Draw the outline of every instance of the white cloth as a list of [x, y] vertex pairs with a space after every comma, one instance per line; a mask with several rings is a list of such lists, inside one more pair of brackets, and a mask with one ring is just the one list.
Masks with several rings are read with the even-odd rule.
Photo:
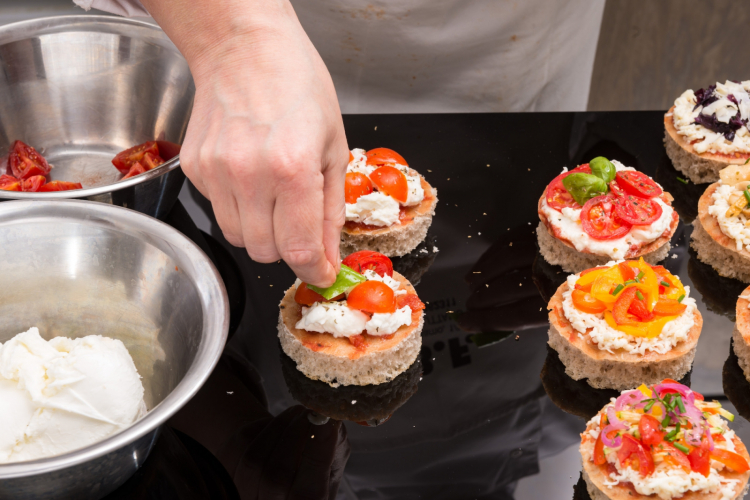
[[[535, 111], [580, 111], [586, 109], [594, 60], [605, 0], [291, 0], [302, 24], [331, 72], [343, 113], [500, 112]], [[138, 0], [74, 0], [77, 4], [124, 15], [122, 11], [145, 12]]]

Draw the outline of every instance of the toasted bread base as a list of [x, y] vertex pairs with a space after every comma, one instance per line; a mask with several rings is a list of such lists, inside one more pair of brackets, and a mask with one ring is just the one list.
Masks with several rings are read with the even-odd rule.
[[730, 278], [734, 278], [750, 284], [750, 252], [744, 249], [738, 251], [734, 240], [722, 232], [717, 219], [708, 213], [708, 209], [712, 203], [712, 195], [720, 185], [716, 183], [709, 186], [699, 200], [698, 209], [698, 216], [693, 223], [694, 228], [691, 237], [691, 246], [696, 252], [699, 260], [713, 267], [719, 275]]
[[600, 349], [585, 336], [575, 330], [565, 316], [563, 310], [563, 294], [568, 288], [568, 283], [562, 283], [548, 305], [550, 323], [549, 344], [558, 354], [567, 375], [576, 380], [586, 379], [590, 386], [600, 389], [615, 389], [619, 391], [636, 388], [643, 383], [648, 385], [661, 382], [665, 378], [679, 380], [687, 374], [692, 365], [702, 327], [702, 317], [697, 308], [694, 312], [695, 320], [686, 340], [677, 344], [669, 352], [662, 354], [649, 351], [642, 355], [619, 350], [614, 353]]
[[436, 189], [432, 187], [422, 177], [421, 184], [425, 192], [425, 198], [418, 206], [407, 209], [407, 215], [413, 219], [404, 223], [400, 222], [388, 227], [378, 228], [365, 228], [359, 227], [352, 229], [344, 226], [341, 233], [340, 252], [342, 257], [361, 250], [367, 250], [376, 251], [390, 257], [399, 257], [407, 254], [417, 247], [425, 238], [432, 221], [438, 201]]
[[[735, 328], [733, 332], [733, 349], [738, 359], [738, 363], [742, 370], [746, 378], [750, 383], [750, 308], [748, 308], [750, 301], [742, 298], [738, 298], [736, 306], [736, 321]], [[750, 286], [741, 293], [741, 295], [750, 295]]]
[[[389, 382], [405, 371], [413, 364], [420, 352], [421, 346], [421, 333], [424, 322], [424, 311], [412, 311], [412, 323], [408, 326], [402, 326], [391, 338], [377, 337], [369, 337], [367, 349], [361, 350], [354, 347], [346, 337], [336, 338], [326, 333], [308, 332], [294, 327], [302, 316], [302, 306], [294, 301], [296, 286], [292, 286], [286, 293], [280, 304], [278, 331], [283, 351], [296, 362], [298, 370], [309, 378], [327, 383], [331, 386], [380, 384]], [[401, 287], [409, 293], [416, 294], [410, 283], [395, 271], [392, 277], [401, 281]]]
[[[658, 495], [642, 495], [621, 484], [611, 487], [604, 485], [605, 481], [609, 481], [609, 476], [607, 470], [607, 465], [595, 465], [591, 459], [596, 440], [588, 433], [594, 425], [590, 423], [581, 435], [581, 441], [580, 450], [582, 458], [582, 474], [587, 486], [588, 493], [593, 500], [623, 500], [656, 499]], [[734, 500], [742, 498], [747, 491], [750, 471], [741, 474], [725, 469], [719, 473], [727, 479], [735, 479], [740, 481], [736, 486]], [[722, 492], [707, 493], [687, 491], [678, 500], [721, 500]], [[746, 448], [739, 438], [735, 436], [733, 443], [737, 452], [750, 462], [750, 457]]]

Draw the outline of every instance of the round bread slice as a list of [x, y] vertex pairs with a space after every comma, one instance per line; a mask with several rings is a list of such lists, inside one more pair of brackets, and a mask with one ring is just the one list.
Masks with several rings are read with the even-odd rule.
[[636, 388], [642, 384], [657, 384], [666, 378], [681, 380], [691, 369], [703, 323], [701, 314], [696, 308], [694, 312], [695, 321], [685, 341], [680, 342], [665, 354], [648, 351], [644, 354], [634, 354], [618, 348], [614, 353], [599, 349], [589, 338], [588, 333], [583, 335], [576, 331], [564, 315], [563, 306], [563, 293], [568, 290], [568, 283], [562, 283], [548, 305], [550, 323], [549, 344], [558, 354], [567, 375], [576, 380], [586, 379], [590, 386], [600, 389], [615, 389], [619, 391]]
[[[604, 483], [610, 481], [607, 464], [597, 466], [592, 460], [593, 451], [596, 441], [589, 433], [594, 425], [593, 421], [588, 423], [586, 431], [581, 434], [581, 441], [580, 450], [582, 458], [582, 475], [586, 483], [588, 492], [592, 500], [623, 500], [658, 499], [658, 495], [640, 495], [630, 487], [620, 484], [610, 487]], [[750, 471], [743, 473], [737, 473], [726, 468], [719, 472], [724, 478], [740, 481], [735, 486], [733, 500], [743, 498], [748, 488], [748, 480], [750, 476]], [[674, 500], [723, 500], [721, 491], [710, 493], [688, 491]], [[741, 455], [750, 462], [750, 455], [741, 440], [735, 436], [732, 440], [737, 453]]]
[[691, 237], [691, 246], [696, 252], [699, 260], [713, 267], [721, 276], [737, 279], [746, 283], [750, 283], [750, 253], [745, 249], [737, 250], [735, 240], [731, 238], [722, 232], [717, 218], [707, 212], [713, 201], [712, 196], [719, 186], [718, 182], [709, 186], [699, 200], [698, 209], [698, 216], [693, 223], [693, 231]]
[[[296, 284], [286, 291], [280, 305], [278, 331], [283, 351], [296, 362], [298, 370], [311, 379], [327, 383], [331, 386], [380, 384], [389, 382], [405, 371], [413, 364], [420, 352], [421, 346], [421, 333], [424, 322], [424, 311], [413, 311], [411, 324], [400, 328], [391, 336], [366, 336], [367, 347], [358, 350], [345, 336], [337, 338], [330, 334], [304, 331], [295, 327], [302, 316], [302, 306], [294, 301]], [[401, 289], [406, 290], [408, 294], [416, 294], [413, 287], [403, 276], [394, 271], [393, 277], [401, 283]]]
[[396, 224], [386, 227], [369, 226], [351, 221], [346, 222], [341, 233], [340, 252], [343, 257], [360, 250], [369, 250], [378, 252], [390, 257], [398, 257], [406, 255], [417, 247], [425, 238], [432, 221], [437, 203], [437, 191], [420, 175], [422, 187], [425, 193], [424, 198], [419, 205], [404, 208], [403, 215]]
[[697, 184], [719, 181], [719, 171], [731, 164], [740, 165], [745, 163], [750, 156], [748, 153], [737, 153], [732, 156], [726, 154], [706, 153], [697, 153], [689, 142], [676, 131], [673, 119], [674, 106], [664, 115], [665, 135], [664, 141], [667, 154], [671, 160], [675, 169], [687, 176], [693, 182]]
[[[579, 252], [570, 241], [562, 237], [551, 224], [542, 210], [542, 203], [545, 197], [544, 193], [540, 198], [538, 204], [538, 211], [540, 222], [537, 228], [537, 237], [540, 253], [548, 263], [561, 266], [566, 272], [577, 273], [583, 270], [603, 265], [612, 260], [612, 258], [587, 252]], [[642, 257], [650, 264], [655, 264], [666, 258], [671, 247], [670, 242], [679, 224], [679, 216], [676, 210], [672, 213], [672, 220], [668, 229], [657, 239], [652, 242], [642, 246], [634, 251], [630, 250], [626, 255], [625, 259], [635, 259]], [[665, 191], [661, 197], [666, 203], [671, 204], [673, 197]]]
[[[750, 301], [744, 298], [738, 298], [736, 306], [736, 319], [735, 328], [733, 332], [733, 349], [738, 359], [738, 363], [742, 370], [747, 380], [750, 382]], [[741, 296], [750, 296], [750, 286], [742, 292]]]

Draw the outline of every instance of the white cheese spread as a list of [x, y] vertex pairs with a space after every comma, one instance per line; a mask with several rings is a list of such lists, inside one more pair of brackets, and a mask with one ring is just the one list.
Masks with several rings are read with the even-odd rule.
[[390, 287], [395, 293], [395, 295], [399, 295], [406, 294], [406, 290], [401, 290], [399, 281], [387, 275], [381, 276], [371, 269], [364, 271], [363, 275], [370, 281], [379, 281], [384, 283]]
[[[673, 113], [673, 123], [677, 133], [690, 143], [697, 153], [719, 153], [723, 154], [750, 153], [750, 133], [745, 124], [736, 130], [734, 139], [730, 142], [721, 132], [715, 132], [695, 122], [699, 114], [711, 115], [715, 113], [719, 122], [727, 123], [734, 117], [739, 110], [742, 121], [750, 118], [750, 97], [747, 93], [750, 89], [750, 80], [739, 83], [728, 81], [723, 84], [717, 82], [715, 93], [719, 99], [705, 107], [699, 106], [695, 109], [697, 101], [694, 90], [688, 90], [675, 100], [675, 105]], [[733, 95], [738, 104], [734, 103], [728, 99], [727, 95]]]
[[345, 302], [316, 302], [310, 307], [302, 307], [302, 318], [295, 324], [296, 328], [314, 332], [324, 333], [328, 333], [336, 337], [347, 337], [360, 334], [366, 329], [366, 325], [369, 320], [369, 316], [358, 310], [350, 309]]
[[409, 306], [405, 306], [392, 313], [377, 313], [373, 314], [371, 319], [366, 323], [366, 330], [369, 335], [377, 336], [394, 334], [401, 326], [407, 326], [411, 324], [411, 318], [412, 312]]
[[[662, 207], [662, 214], [652, 225], [642, 226], [633, 226], [629, 233], [621, 238], [610, 240], [597, 240], [588, 235], [583, 229], [580, 219], [582, 208], [565, 207], [561, 212], [549, 206], [544, 196], [541, 205], [541, 209], [548, 221], [553, 227], [557, 236], [571, 242], [577, 251], [606, 256], [612, 259], [623, 260], [632, 246], [640, 247], [656, 240], [671, 226], [672, 220], [673, 208], [658, 197], [653, 199]], [[617, 171], [636, 170], [625, 166], [617, 160], [611, 160]]]
[[743, 249], [750, 250], [750, 223], [748, 217], [741, 213], [735, 216], [727, 217], [727, 212], [730, 207], [730, 197], [734, 194], [743, 196], [741, 191], [736, 191], [733, 186], [720, 183], [720, 185], [715, 191], [712, 196], [713, 202], [708, 209], [708, 213], [716, 218], [719, 224], [720, 230], [727, 236], [734, 240], [738, 251]]
[[373, 226], [389, 226], [395, 223], [399, 220], [399, 214], [400, 210], [398, 202], [392, 198], [379, 192], [375, 191], [369, 194], [361, 196], [357, 199], [355, 204], [346, 204], [346, 220], [362, 223]]
[[[689, 297], [690, 291], [689, 286], [685, 286], [685, 298], [681, 301], [686, 307], [685, 311], [677, 318], [666, 323], [658, 336], [650, 338], [632, 336], [609, 326], [604, 318], [604, 313], [593, 314], [581, 311], [574, 306], [572, 299], [572, 291], [581, 274], [575, 274], [567, 277], [568, 290], [563, 293], [563, 313], [574, 329], [583, 335], [587, 335], [587, 339], [601, 349], [612, 353], [619, 348], [633, 354], [644, 354], [649, 351], [661, 354], [665, 354], [680, 342], [687, 340], [689, 332], [694, 324], [695, 299]], [[609, 262], [606, 266], [614, 266], [617, 262]]]

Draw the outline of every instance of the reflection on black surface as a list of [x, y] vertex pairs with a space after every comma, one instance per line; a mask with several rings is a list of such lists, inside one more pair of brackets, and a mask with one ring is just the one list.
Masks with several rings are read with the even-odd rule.
[[435, 236], [429, 232], [425, 239], [413, 250], [404, 256], [391, 258], [393, 264], [394, 270], [404, 276], [414, 286], [419, 284], [422, 277], [433, 263], [438, 253]]
[[239, 500], [240, 497], [228, 473], [213, 455], [196, 441], [184, 434], [169, 427], [165, 426], [145, 463], [130, 479], [104, 500], [159, 499], [201, 500], [209, 498], [219, 500]]
[[587, 490], [587, 485], [581, 473], [578, 481], [573, 488], [574, 493], [573, 494], [573, 500], [592, 500]]
[[536, 252], [536, 237], [532, 226], [518, 226], [507, 231], [483, 254], [465, 277], [471, 292], [466, 302], [466, 311], [457, 316], [457, 321], [462, 330], [473, 333], [522, 330], [547, 325], [546, 302], [540, 297], [532, 278], [532, 266]]
[[736, 308], [737, 298], [748, 285], [737, 280], [720, 276], [711, 266], [700, 261], [695, 251], [689, 247], [688, 274], [694, 286], [701, 294], [703, 302], [710, 311], [727, 317], [735, 322], [736, 317]]
[[683, 223], [690, 224], [697, 217], [698, 209], [698, 202], [700, 198], [709, 184], [695, 184], [687, 180], [686, 176], [675, 169], [664, 150], [659, 161], [654, 178], [664, 189], [672, 195], [674, 199], [672, 205], [678, 213]]
[[747, 380], [742, 369], [738, 363], [738, 359], [734, 351], [733, 346], [734, 339], [730, 344], [730, 350], [729, 355], [723, 367], [722, 378], [724, 393], [729, 400], [736, 408], [740, 416], [746, 419], [750, 419], [750, 384]]
[[[611, 399], [619, 396], [621, 392], [611, 389], [597, 389], [590, 386], [585, 379], [576, 381], [565, 373], [565, 367], [555, 350], [547, 345], [547, 356], [540, 376], [546, 393], [556, 406], [568, 413], [581, 417], [587, 421], [594, 417]], [[691, 370], [678, 382], [687, 386], [691, 385]]]
[[343, 386], [334, 388], [323, 382], [309, 379], [296, 368], [296, 363], [282, 351], [280, 356], [284, 378], [292, 397], [306, 407], [325, 416], [339, 420], [349, 420], [368, 427], [374, 427], [382, 424], [389, 420], [395, 411], [417, 392], [417, 386], [422, 377], [422, 365], [419, 358], [404, 372], [390, 382], [383, 384], [363, 386]]
[[536, 258], [534, 260], [532, 268], [532, 275], [534, 283], [545, 302], [548, 303], [557, 290], [566, 280], [569, 274], [562, 269], [562, 267], [550, 264], [545, 260], [541, 254], [537, 252]]

